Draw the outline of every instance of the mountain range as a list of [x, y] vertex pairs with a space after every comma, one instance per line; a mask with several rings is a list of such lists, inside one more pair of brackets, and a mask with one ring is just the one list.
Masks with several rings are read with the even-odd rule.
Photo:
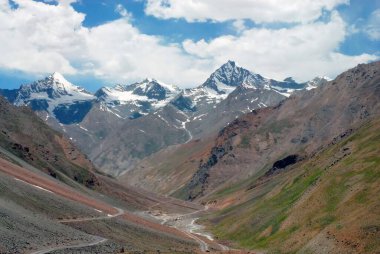
[[283, 82], [269, 79], [240, 67], [234, 61], [229, 61], [218, 69], [202, 84], [197, 87], [189, 89], [181, 89], [174, 85], [168, 85], [154, 79], [146, 79], [141, 82], [125, 85], [117, 85], [113, 87], [102, 87], [93, 94], [69, 82], [60, 73], [55, 73], [41, 80], [22, 86], [18, 89], [12, 90], [0, 90], [0, 93], [16, 106], [26, 105], [33, 109], [42, 119], [55, 129], [63, 133], [82, 149], [98, 167], [105, 173], [116, 176], [131, 169], [138, 161], [168, 146], [187, 142], [207, 135], [221, 128], [239, 116], [255, 109], [275, 105], [297, 91], [312, 89], [328, 81], [328, 78], [318, 77], [306, 83], [297, 83], [291, 78], [286, 78]]
[[0, 97], [0, 253], [6, 253], [143, 253], [380, 253], [380, 226], [379, 222], [380, 158], [380, 61], [361, 64], [340, 74], [333, 80], [319, 78], [300, 84], [289, 78], [282, 81], [271, 80], [243, 69], [230, 61], [214, 72], [203, 84], [191, 89], [182, 89], [151, 79], [125, 86], [103, 87], [93, 94], [69, 82], [58, 73], [15, 90], [0, 90], [7, 99]]

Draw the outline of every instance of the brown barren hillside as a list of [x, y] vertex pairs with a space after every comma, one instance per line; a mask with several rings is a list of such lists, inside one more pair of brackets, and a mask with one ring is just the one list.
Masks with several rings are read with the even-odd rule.
[[32, 110], [26, 107], [16, 107], [10, 104], [2, 97], [0, 97], [0, 146], [39, 169], [48, 174], [63, 181], [67, 181], [66, 176], [88, 187], [92, 188], [98, 185], [97, 179], [94, 174], [95, 170], [91, 162], [67, 139], [63, 135], [47, 126]]

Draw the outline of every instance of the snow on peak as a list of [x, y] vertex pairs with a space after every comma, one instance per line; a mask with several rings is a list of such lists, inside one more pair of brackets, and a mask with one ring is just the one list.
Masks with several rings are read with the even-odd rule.
[[[56, 72], [43, 79], [34, 82], [30, 84], [22, 85], [20, 88], [19, 93], [16, 100], [18, 104], [22, 104], [29, 100], [38, 99], [45, 99], [48, 101], [55, 100], [66, 101], [90, 100], [94, 99], [94, 96], [83, 88], [74, 85], [65, 79], [62, 74]], [[64, 97], [68, 97], [65, 100]]]
[[[34, 82], [30, 84], [22, 85], [18, 91], [14, 104], [18, 106], [23, 105], [28, 105], [35, 110], [48, 112], [50, 116], [55, 116], [58, 120], [61, 115], [59, 112], [63, 112], [62, 108], [70, 109], [76, 108], [74, 114], [82, 109], [86, 110], [96, 97], [82, 88], [74, 85], [65, 79], [62, 74], [56, 72], [43, 79]], [[78, 120], [77, 116], [71, 117], [74, 121]], [[67, 121], [66, 117], [64, 121]]]
[[224, 64], [213, 73], [211, 75], [201, 87], [207, 87], [215, 91], [219, 94], [228, 94], [232, 92], [236, 87], [243, 85], [247, 87], [257, 88], [263, 86], [267, 81], [265, 78], [258, 74], [256, 74], [238, 66], [234, 61], [229, 61]]
[[120, 84], [117, 84], [112, 88], [118, 91], [124, 91], [125, 89], [125, 87], [124, 86]]
[[163, 88], [169, 92], [176, 92], [180, 90], [177, 86], [173, 85], [170, 85], [156, 79], [152, 78], [147, 78], [140, 83], [135, 83], [137, 84], [146, 85], [147, 87], [147, 89], [151, 89], [154, 85], [159, 86]]
[[129, 104], [138, 104], [142, 102], [147, 102], [151, 104], [154, 108], [159, 108], [165, 105], [182, 91], [179, 88], [173, 85], [169, 85], [152, 78], [147, 78], [142, 81], [129, 85], [118, 85], [112, 88], [108, 87], [104, 87], [97, 92], [96, 95], [98, 99], [105, 102], [110, 106]]
[[318, 76], [313, 79], [307, 82], [306, 81], [305, 88], [306, 90], [310, 90], [315, 88], [327, 82], [333, 80], [328, 77], [324, 76]]
[[320, 80], [331, 81], [333, 80], [329, 77], [325, 76], [318, 76], [313, 79], [314, 80]]
[[64, 95], [74, 95], [79, 93], [87, 95], [92, 95], [83, 88], [75, 85], [68, 81], [62, 74], [58, 72], [54, 72], [54, 73], [50, 75], [44, 80], [36, 81], [38, 82], [42, 85], [46, 85], [47, 88], [50, 88], [57, 91], [59, 94]]
[[55, 80], [55, 81], [59, 83], [68, 85], [69, 86], [73, 86], [70, 82], [66, 80], [62, 74], [58, 72], [55, 72], [48, 77], [51, 78]]

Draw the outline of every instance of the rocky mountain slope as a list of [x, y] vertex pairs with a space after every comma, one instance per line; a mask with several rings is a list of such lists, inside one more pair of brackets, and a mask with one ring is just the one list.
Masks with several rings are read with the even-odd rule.
[[46, 173], [53, 177], [61, 180], [67, 182], [66, 176], [88, 187], [94, 188], [98, 183], [94, 174], [95, 169], [91, 162], [68, 140], [60, 133], [51, 129], [27, 107], [16, 107], [0, 96], [0, 146]]

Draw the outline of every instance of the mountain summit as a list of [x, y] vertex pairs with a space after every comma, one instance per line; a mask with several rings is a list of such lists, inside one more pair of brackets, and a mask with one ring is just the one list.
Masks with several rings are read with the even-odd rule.
[[[52, 100], [63, 99], [59, 102], [66, 101], [85, 100], [89, 100], [94, 98], [94, 96], [83, 88], [74, 85], [65, 79], [62, 74], [55, 72], [44, 79], [31, 83], [33, 84], [22, 85], [19, 90], [19, 94], [16, 99], [15, 102], [16, 105], [20, 105], [27, 104], [29, 101], [39, 99], [50, 99]], [[69, 96], [69, 98], [65, 98], [65, 96]]]
[[243, 68], [238, 66], [234, 61], [229, 61], [224, 64], [211, 75], [201, 87], [206, 87], [210, 88], [214, 90], [219, 94], [228, 94], [232, 92], [237, 86], [246, 85], [253, 87], [260, 86], [267, 81], [260, 75], [249, 71]]
[[55, 117], [60, 123], [67, 124], [76, 123], [81, 121], [91, 108], [92, 102], [96, 97], [89, 92], [82, 88], [74, 85], [65, 79], [62, 74], [55, 72], [47, 77], [30, 84], [23, 85], [15, 92], [16, 96], [12, 102], [17, 106], [26, 105], [39, 112], [48, 119], [49, 115]]

